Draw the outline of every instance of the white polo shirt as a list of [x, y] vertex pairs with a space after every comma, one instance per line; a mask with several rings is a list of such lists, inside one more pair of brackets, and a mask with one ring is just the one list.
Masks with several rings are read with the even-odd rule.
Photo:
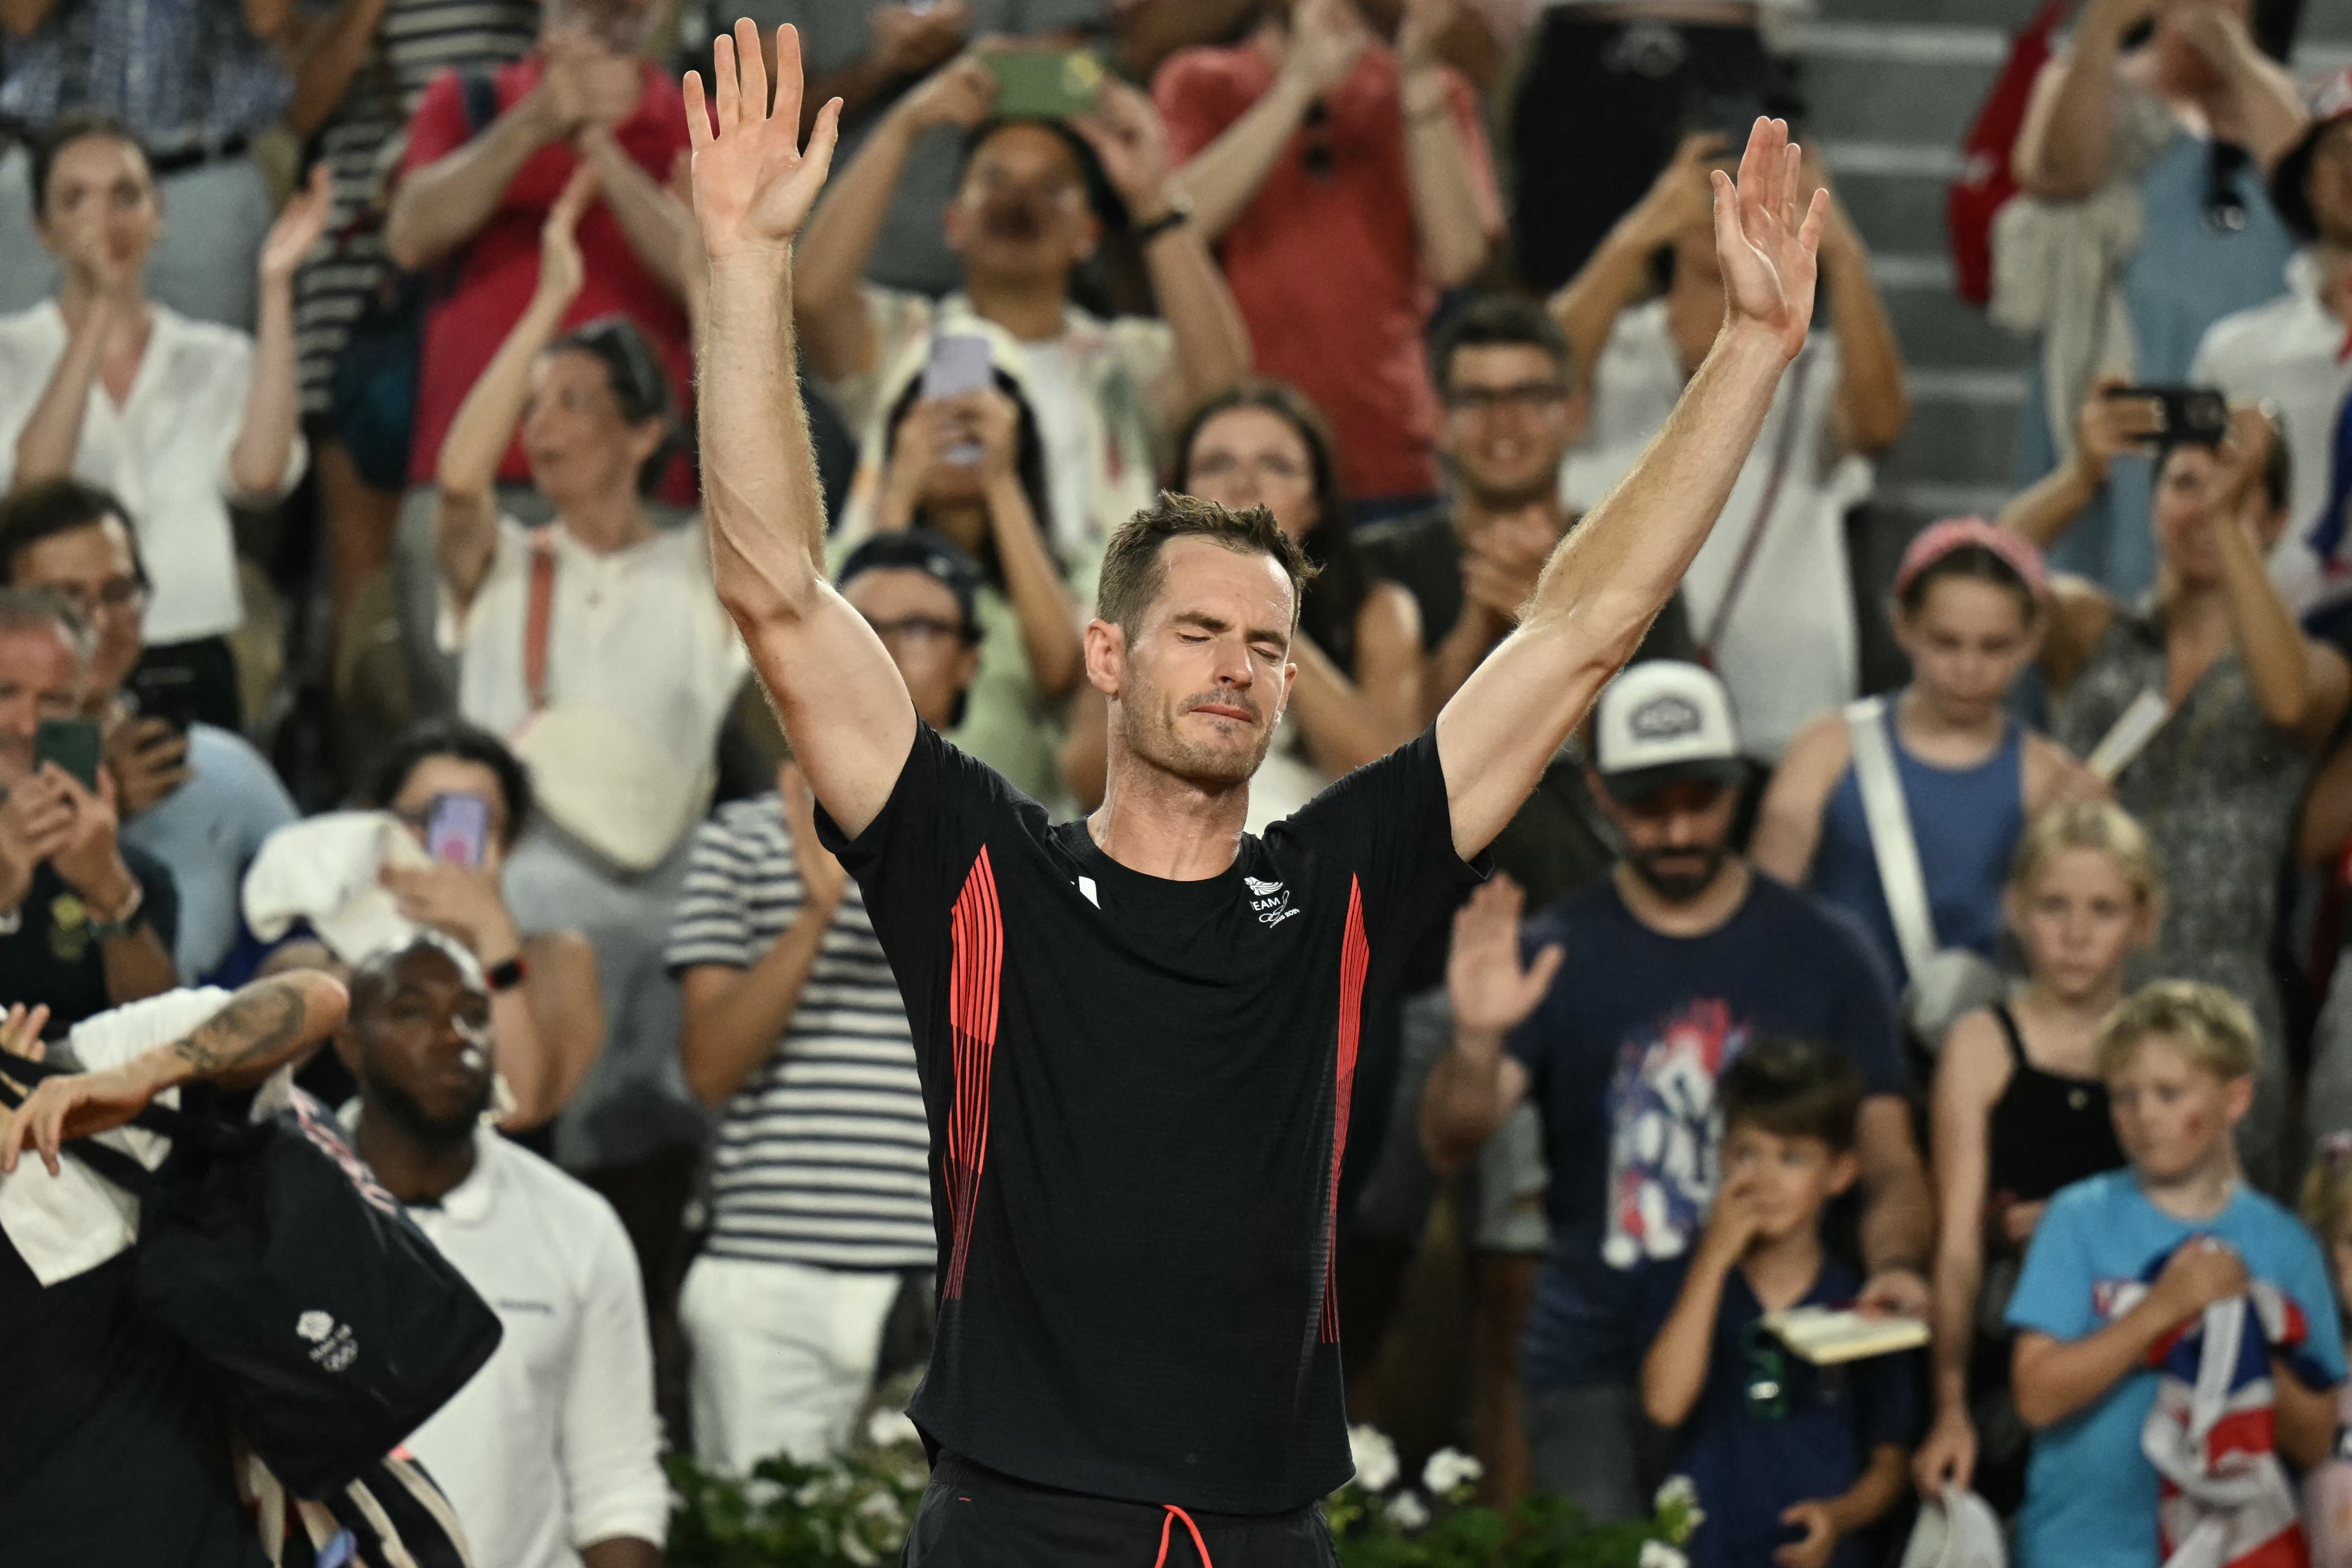
[[[240, 431], [252, 374], [253, 339], [228, 327], [189, 320], [153, 303], [152, 331], [127, 399], [119, 406], [100, 383], [91, 385], [73, 466], [75, 476], [113, 492], [131, 511], [152, 590], [143, 626], [149, 645], [185, 642], [234, 630], [244, 618], [228, 500], [274, 501], [291, 490], [301, 477], [308, 453], [298, 432], [278, 496], [247, 497], [235, 490], [228, 462]], [[68, 330], [53, 299], [0, 320], [0, 494], [14, 486], [16, 443], [65, 353]]]
[[[2315, 257], [2307, 249], [2293, 258], [2286, 269], [2287, 291], [2264, 304], [2226, 316], [2207, 330], [2189, 374], [2191, 384], [2216, 386], [2234, 401], [2263, 400], [2275, 404], [2293, 459], [2290, 522], [2270, 555], [2271, 575], [2293, 611], [2301, 614], [2344, 595], [2342, 586], [2332, 591], [2323, 579], [2323, 563], [2308, 542], [2322, 520], [2334, 480], [2336, 428], [2352, 388], [2352, 334], [2320, 301], [2321, 275]], [[2352, 552], [2339, 545], [2338, 561], [2352, 557]]]
[[650, 1342], [636, 1261], [620, 1221], [605, 1200], [538, 1156], [488, 1130], [476, 1133], [476, 1169], [436, 1207], [411, 1207], [410, 1214], [499, 1316], [505, 1335], [490, 1360], [406, 1445], [442, 1488], [463, 1523], [476, 1563], [505, 1568], [577, 1568], [581, 1548], [616, 1536], [666, 1542], [669, 1489], [659, 1463]]

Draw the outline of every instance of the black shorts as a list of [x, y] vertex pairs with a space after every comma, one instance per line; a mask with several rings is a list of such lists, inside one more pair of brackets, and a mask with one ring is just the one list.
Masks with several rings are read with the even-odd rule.
[[939, 1455], [902, 1556], [903, 1568], [1337, 1568], [1338, 1560], [1318, 1506], [1275, 1515], [1230, 1515], [1097, 1498], [1024, 1482], [944, 1451]]

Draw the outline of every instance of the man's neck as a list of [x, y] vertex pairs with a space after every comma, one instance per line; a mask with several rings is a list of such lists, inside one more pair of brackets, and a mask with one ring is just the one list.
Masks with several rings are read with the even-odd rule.
[[1483, 498], [1465, 488], [1457, 495], [1452, 513], [1455, 532], [1465, 545], [1495, 523], [1529, 516], [1542, 520], [1557, 537], [1564, 535], [1577, 519], [1560, 504], [1556, 483], [1533, 497], [1488, 496]]
[[471, 1137], [446, 1147], [436, 1148], [425, 1144], [380, 1112], [373, 1112], [363, 1103], [354, 1137], [354, 1151], [366, 1162], [383, 1185], [404, 1205], [435, 1204], [469, 1177], [478, 1160]]
[[1113, 717], [1104, 802], [1087, 821], [1090, 835], [1102, 852], [1129, 870], [1170, 880], [1198, 881], [1219, 876], [1233, 866], [1248, 812], [1247, 783], [1219, 788], [1189, 782], [1139, 759], [1120, 742]]
[[1823, 1257], [1817, 1223], [1801, 1226], [1778, 1238], [1759, 1237], [1750, 1243], [1741, 1258], [1741, 1269], [1759, 1304], [1768, 1311], [1786, 1310], [1801, 1301], [1811, 1289], [1819, 1275]]
[[965, 290], [977, 315], [1001, 327], [1021, 342], [1039, 342], [1059, 338], [1065, 330], [1068, 296], [1068, 279], [1037, 278], [1024, 279], [968, 277]]
[[1670, 900], [1656, 891], [1630, 864], [1621, 860], [1612, 871], [1616, 889], [1629, 910], [1643, 925], [1664, 936], [1687, 938], [1708, 935], [1728, 922], [1745, 903], [1754, 878], [1745, 858], [1728, 856], [1714, 879], [1696, 898], [1682, 901]]
[[2230, 1205], [2238, 1186], [2239, 1172], [2230, 1134], [2225, 1132], [2217, 1147], [2190, 1171], [2158, 1183], [2135, 1172], [2143, 1192], [2158, 1210], [2178, 1220], [2193, 1223], [2215, 1218]]

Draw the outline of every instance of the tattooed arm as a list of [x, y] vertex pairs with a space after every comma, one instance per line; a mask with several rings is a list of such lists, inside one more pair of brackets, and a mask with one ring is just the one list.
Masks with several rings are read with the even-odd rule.
[[15, 1171], [22, 1148], [31, 1143], [53, 1175], [58, 1171], [58, 1151], [65, 1141], [110, 1130], [129, 1122], [160, 1092], [202, 1079], [233, 1089], [255, 1084], [305, 1048], [332, 1035], [343, 1020], [348, 1000], [342, 985], [323, 973], [296, 972], [257, 981], [239, 990], [220, 1010], [189, 1034], [109, 1069], [43, 1079], [14, 1114], [0, 1108], [0, 1176]]

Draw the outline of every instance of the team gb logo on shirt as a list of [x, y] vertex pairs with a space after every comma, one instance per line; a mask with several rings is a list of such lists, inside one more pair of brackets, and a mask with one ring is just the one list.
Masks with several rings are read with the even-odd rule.
[[1281, 881], [1270, 881], [1244, 876], [1244, 881], [1251, 896], [1251, 907], [1260, 924], [1271, 928], [1301, 912], [1292, 903], [1291, 897]]

